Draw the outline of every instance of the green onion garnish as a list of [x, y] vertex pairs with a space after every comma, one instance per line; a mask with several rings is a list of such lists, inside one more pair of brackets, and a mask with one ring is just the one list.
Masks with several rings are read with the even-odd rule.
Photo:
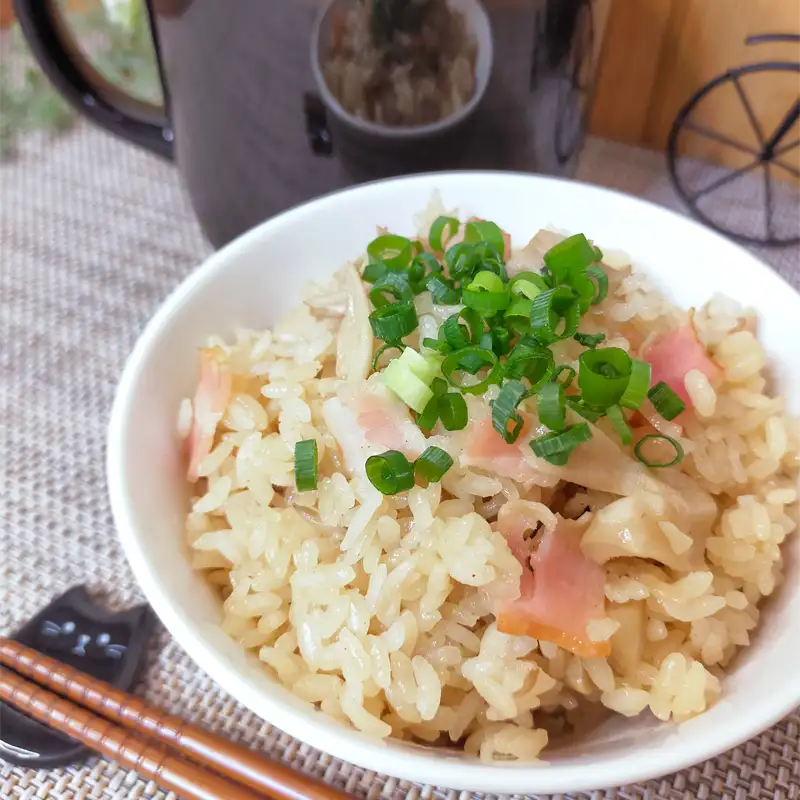
[[596, 422], [605, 415], [606, 409], [590, 405], [584, 402], [580, 398], [568, 397], [566, 401], [567, 406], [585, 419], [592, 423]]
[[[603, 268], [597, 265], [592, 265], [586, 271], [586, 275], [594, 279], [597, 285], [597, 291], [591, 303], [593, 305], [601, 303], [606, 297], [608, 293], [608, 278]], [[601, 257], [603, 257], [598, 248], [595, 248]]]
[[561, 384], [552, 381], [545, 384], [539, 391], [537, 398], [537, 413], [540, 422], [553, 431], [562, 431], [565, 427], [565, 403], [564, 390]]
[[551, 350], [540, 344], [531, 336], [523, 336], [517, 342], [503, 365], [503, 372], [506, 378], [521, 379], [525, 377], [529, 381], [528, 395], [533, 394], [545, 383], [550, 379], [554, 369], [554, 358]]
[[316, 439], [297, 441], [294, 450], [294, 465], [295, 483], [297, 491], [311, 491], [317, 489], [318, 477], [318, 451]]
[[465, 242], [459, 242], [448, 248], [445, 254], [445, 261], [448, 273], [453, 280], [465, 280], [472, 275], [479, 265], [480, 260], [476, 253], [473, 245]]
[[436, 377], [431, 381], [430, 387], [435, 397], [441, 397], [447, 393], [448, 386], [447, 382], [443, 378]]
[[435, 446], [429, 446], [417, 459], [414, 463], [414, 472], [430, 482], [435, 482], [441, 480], [442, 476], [451, 468], [454, 462], [452, 458], [447, 452], [440, 448]]
[[410, 300], [381, 306], [373, 311], [369, 316], [369, 322], [375, 337], [387, 342], [397, 342], [415, 330], [418, 325], [418, 318], [414, 304]]
[[426, 431], [430, 431], [434, 428], [439, 417], [439, 397], [433, 396], [428, 402], [423, 411], [420, 413], [415, 412], [415, 421], [419, 428]]
[[550, 432], [530, 441], [530, 448], [536, 456], [542, 458], [552, 464], [562, 466], [566, 464], [572, 451], [582, 443], [592, 438], [591, 431], [586, 423], [577, 423], [568, 427], [562, 432]]
[[445, 243], [441, 240], [446, 228], [448, 231], [448, 239], [455, 235], [459, 228], [459, 220], [453, 217], [443, 216], [439, 216], [431, 226], [428, 239], [432, 249], [439, 252], [444, 252]]
[[628, 384], [619, 402], [620, 406], [634, 410], [638, 409], [646, 396], [650, 385], [651, 375], [651, 365], [647, 362], [635, 359], [632, 359], [632, 363], [630, 377]]
[[423, 413], [434, 394], [424, 380], [414, 373], [407, 363], [401, 363], [401, 359], [393, 359], [382, 374], [386, 386], [395, 394], [410, 408], [419, 413]]
[[385, 234], [374, 239], [367, 247], [367, 253], [371, 263], [382, 262], [389, 269], [406, 269], [412, 260], [413, 248], [411, 241], [404, 237], [392, 234]]
[[414, 487], [414, 474], [412, 466], [404, 454], [398, 451], [390, 450], [382, 454], [369, 457], [366, 461], [365, 466], [367, 477], [376, 489], [385, 495], [393, 495]]
[[445, 305], [454, 305], [460, 303], [460, 293], [455, 287], [452, 281], [437, 273], [432, 273], [425, 279], [425, 286], [430, 292], [435, 303]]
[[[549, 344], [561, 339], [572, 337], [577, 330], [580, 317], [580, 308], [575, 295], [569, 288], [563, 286], [548, 290], [539, 294], [533, 302], [531, 313], [531, 330], [536, 339], [544, 344]], [[563, 321], [563, 326], [559, 331], [559, 325]]]
[[586, 403], [604, 408], [619, 402], [628, 385], [632, 367], [632, 358], [621, 348], [610, 347], [597, 350], [585, 350], [579, 358], [578, 384], [582, 393], [582, 398]]
[[540, 294], [548, 289], [548, 285], [540, 274], [532, 272], [521, 272], [514, 276], [508, 284], [511, 294], [518, 297], [524, 297], [532, 301]]
[[491, 349], [499, 356], [507, 355], [510, 351], [510, 340], [511, 336], [507, 328], [496, 326], [491, 329]]
[[573, 339], [583, 346], [592, 349], [605, 340], [606, 336], [602, 333], [591, 334], [578, 332], [574, 334]]
[[462, 302], [467, 306], [474, 309], [483, 316], [490, 316], [502, 310], [508, 306], [510, 298], [507, 288], [500, 277], [493, 272], [485, 270], [477, 273], [474, 279], [462, 292]]
[[402, 353], [405, 347], [401, 344], [391, 343], [385, 343], [377, 350], [373, 358], [371, 368], [372, 372], [378, 371], [379, 360], [384, 353], [390, 350], [395, 349]]
[[472, 243], [486, 242], [493, 246], [501, 256], [504, 252], [505, 244], [502, 231], [495, 223], [488, 221], [475, 221], [473, 222], [467, 222], [465, 229], [465, 242]]
[[[509, 380], [504, 383], [498, 396], [492, 403], [492, 424], [495, 430], [502, 435], [506, 443], [513, 444], [519, 436], [524, 424], [522, 417], [516, 410], [519, 404], [525, 396], [526, 390], [519, 380]], [[509, 430], [509, 423], [513, 424]]]
[[[482, 394], [499, 376], [501, 370], [498, 358], [491, 350], [475, 346], [471, 346], [448, 355], [442, 364], [442, 371], [445, 378], [451, 386], [471, 394]], [[484, 379], [474, 384], [467, 384], [457, 377], [457, 373], [465, 371], [475, 375], [481, 367], [488, 367], [488, 373]], [[476, 360], [479, 367], [473, 372]]]
[[375, 263], [371, 263], [366, 266], [362, 274], [362, 279], [367, 283], [374, 283], [389, 270], [383, 262], [375, 262]]
[[512, 299], [504, 314], [504, 319], [507, 325], [519, 333], [527, 333], [530, 329], [530, 315], [533, 303], [531, 299], [523, 298]]
[[[563, 364], [555, 368], [550, 380], [555, 382], [559, 382], [564, 389], [569, 387], [576, 376], [577, 372], [572, 366]], [[558, 380], [562, 372], [567, 372], [568, 374], [564, 380]]]
[[623, 411], [619, 405], [611, 405], [606, 411], [608, 418], [621, 441], [623, 445], [628, 445], [632, 443], [633, 439], [633, 434], [625, 419]]
[[432, 254], [427, 252], [423, 252], [415, 256], [408, 270], [408, 282], [416, 295], [426, 290], [426, 281], [428, 275], [442, 272], [442, 266]]
[[439, 398], [438, 411], [443, 426], [447, 431], [462, 430], [466, 427], [468, 421], [468, 412], [466, 402], [463, 396], [456, 392], [450, 392]]
[[[465, 308], [447, 318], [442, 327], [444, 338], [447, 343], [454, 351], [479, 342], [483, 327], [483, 321], [477, 312], [469, 308]], [[467, 323], [468, 328], [460, 324], [461, 318]]]
[[[650, 468], [664, 468], [672, 466], [680, 462], [684, 456], [684, 452], [682, 447], [678, 441], [669, 436], [661, 434], [648, 434], [641, 438], [634, 447], [633, 452], [637, 459], [646, 466]], [[667, 462], [659, 462], [653, 461], [642, 455], [642, 449], [646, 441], [662, 440], [670, 443], [674, 450], [674, 455], [673, 459]]]
[[686, 408], [685, 404], [669, 385], [662, 381], [660, 381], [651, 388], [646, 394], [658, 413], [665, 419], [671, 421], [681, 414]]
[[430, 337], [426, 337], [422, 339], [421, 346], [428, 349], [433, 350], [440, 353], [445, 354], [451, 351], [451, 349], [447, 343]]
[[390, 304], [397, 301], [409, 301], [413, 299], [414, 293], [409, 284], [407, 273], [403, 272], [387, 271], [376, 280], [373, 288], [369, 294], [370, 300], [375, 308]]
[[596, 261], [595, 249], [588, 241], [583, 233], [579, 233], [568, 237], [555, 245], [543, 255], [544, 261], [552, 276], [554, 286], [568, 282], [569, 275], [584, 270]]

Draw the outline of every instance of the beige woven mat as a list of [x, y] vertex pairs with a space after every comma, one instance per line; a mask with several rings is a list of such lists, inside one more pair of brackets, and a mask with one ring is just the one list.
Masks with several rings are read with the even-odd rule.
[[[104, 482], [104, 437], [109, 408], [121, 368], [141, 328], [167, 294], [208, 252], [172, 167], [88, 127], [81, 126], [58, 140], [27, 138], [16, 161], [0, 167], [2, 260], [0, 269], [0, 527], [2, 630], [8, 633], [53, 596], [84, 581], [120, 606], [143, 600], [115, 537]], [[254, 747], [359, 796], [456, 798], [458, 793], [410, 784], [364, 771], [313, 750], [257, 719], [213, 684], [164, 631], [152, 650], [140, 691], [148, 701]], [[800, 799], [800, 713], [795, 713], [766, 733], [712, 761], [658, 781], [585, 795], [580, 798], [757, 798]], [[1, 767], [0, 797], [18, 799], [163, 798], [163, 793], [115, 764], [96, 759], [83, 766], [40, 773]], [[677, 207], [658, 155], [593, 141], [584, 158], [581, 175]], [[800, 284], [799, 250], [765, 254], [796, 285]], [[787, 678], [798, 667], [787, 664]]]

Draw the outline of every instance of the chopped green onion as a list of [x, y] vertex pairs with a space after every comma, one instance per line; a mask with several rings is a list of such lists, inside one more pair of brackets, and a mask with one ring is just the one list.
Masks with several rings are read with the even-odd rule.
[[490, 221], [474, 221], [466, 223], [464, 242], [471, 243], [487, 242], [491, 245], [502, 255], [505, 249], [505, 242], [502, 230], [494, 223]]
[[[608, 278], [606, 272], [598, 265], [590, 266], [586, 271], [586, 275], [595, 279], [597, 286], [597, 293], [592, 301], [592, 305], [596, 305], [602, 302], [606, 297], [608, 293]], [[600, 251], [596, 247], [598, 254]]]
[[452, 466], [454, 462], [452, 458], [447, 452], [440, 448], [435, 446], [429, 446], [417, 459], [414, 463], [414, 471], [422, 477], [430, 482], [440, 481], [443, 476]]
[[[565, 390], [569, 387], [576, 376], [577, 372], [572, 366], [563, 364], [556, 367], [556, 368], [552, 375], [551, 380], [555, 382], [559, 382]], [[562, 381], [558, 380], [562, 372], [569, 372], [568, 376]]]
[[439, 417], [439, 401], [438, 397], [434, 395], [428, 402], [423, 411], [420, 413], [415, 412], [415, 421], [419, 428], [428, 432], [433, 429]]
[[491, 329], [491, 349], [499, 356], [507, 355], [510, 351], [510, 334], [508, 330], [500, 326], [497, 326]]
[[371, 263], [382, 262], [389, 269], [406, 269], [412, 260], [413, 248], [411, 241], [404, 237], [392, 234], [387, 234], [376, 237], [367, 247], [367, 253]]
[[578, 398], [572, 397], [568, 397], [566, 401], [567, 406], [588, 421], [592, 423], [596, 422], [605, 415], [606, 409], [591, 405]]
[[366, 266], [362, 274], [362, 279], [368, 283], [374, 283], [389, 270], [383, 262], [375, 262], [375, 263], [371, 263]]
[[581, 314], [585, 314], [589, 309], [596, 294], [596, 285], [587, 275], [585, 271], [580, 271], [569, 276], [569, 285], [578, 298], [578, 302]]
[[430, 291], [434, 302], [443, 305], [454, 305], [460, 303], [460, 293], [455, 287], [452, 281], [437, 273], [432, 273], [425, 279], [425, 285], [428, 291]]
[[593, 349], [599, 344], [603, 342], [606, 338], [605, 334], [601, 333], [592, 334], [590, 333], [581, 333], [579, 332], [574, 334], [573, 339], [583, 346]]
[[621, 348], [610, 347], [597, 350], [585, 350], [579, 358], [579, 367], [578, 384], [581, 390], [582, 398], [586, 403], [604, 408], [619, 402], [628, 385], [632, 367], [632, 358]]
[[[573, 336], [577, 330], [580, 317], [580, 308], [575, 295], [569, 288], [562, 286], [542, 292], [533, 302], [531, 313], [531, 331], [535, 338], [543, 344], [549, 344], [561, 339], [565, 339]], [[559, 329], [559, 324], [563, 320], [563, 328]]]
[[390, 343], [385, 343], [377, 350], [373, 358], [371, 368], [373, 372], [377, 371], [380, 357], [386, 352], [392, 349], [396, 349], [402, 354], [404, 347], [402, 344]]
[[433, 392], [435, 397], [440, 397], [446, 394], [448, 387], [448, 383], [442, 378], [436, 377], [431, 381], [430, 387]]
[[686, 408], [685, 404], [669, 385], [662, 381], [660, 381], [647, 392], [648, 397], [658, 413], [667, 420], [673, 420], [683, 412]]
[[588, 241], [584, 234], [579, 233], [568, 237], [555, 245], [546, 252], [543, 257], [545, 264], [551, 273], [554, 286], [564, 283], [568, 283], [570, 274], [575, 274], [585, 269], [595, 262], [596, 258], [593, 246]]
[[365, 464], [365, 470], [368, 478], [375, 488], [385, 495], [393, 495], [414, 487], [414, 475], [413, 468], [406, 457], [400, 451], [390, 450], [382, 454], [369, 457]]
[[406, 347], [399, 359], [400, 363], [408, 367], [411, 371], [414, 374], [429, 387], [433, 379], [441, 373], [441, 358], [437, 356], [431, 355], [423, 356], [411, 347]]
[[447, 353], [451, 351], [451, 349], [447, 343], [431, 337], [424, 337], [421, 343], [422, 347], [441, 353]]
[[418, 325], [418, 318], [414, 305], [410, 300], [382, 306], [374, 310], [369, 316], [369, 322], [375, 337], [387, 342], [397, 342], [415, 330]]
[[623, 445], [628, 445], [632, 443], [633, 439], [633, 434], [625, 419], [623, 411], [619, 405], [611, 405], [606, 411], [608, 418], [619, 437]]
[[466, 402], [463, 396], [456, 392], [450, 392], [439, 398], [438, 411], [443, 426], [447, 431], [461, 430], [465, 428], [468, 422], [468, 412]]
[[635, 359], [633, 359], [631, 369], [630, 378], [627, 386], [619, 402], [620, 406], [634, 410], [638, 409], [646, 397], [650, 385], [651, 375], [651, 365], [647, 362]]
[[318, 451], [316, 439], [297, 441], [294, 450], [294, 462], [295, 484], [298, 491], [310, 491], [317, 489], [318, 479]]
[[595, 245], [593, 245], [594, 253], [596, 262], [600, 262], [601, 261], [603, 257], [603, 253], [601, 249]]
[[431, 226], [428, 239], [432, 249], [439, 252], [443, 252], [446, 242], [441, 241], [446, 228], [448, 231], [447, 239], [455, 235], [459, 228], [459, 220], [453, 217], [443, 216], [439, 216]]
[[507, 283], [508, 277], [507, 272], [503, 261], [502, 250], [498, 251], [496, 247], [488, 242], [484, 241], [473, 245], [473, 257], [477, 270], [473, 268], [473, 272], [482, 270], [492, 272], [500, 276], [503, 281]]
[[[442, 326], [445, 340], [450, 347], [457, 350], [479, 342], [483, 327], [483, 322], [478, 313], [471, 308], [465, 308], [449, 317]], [[467, 323], [468, 328], [460, 324], [461, 318]]]
[[545, 383], [550, 379], [554, 369], [554, 358], [551, 350], [540, 344], [531, 336], [525, 336], [518, 340], [505, 362], [503, 368], [505, 377], [515, 379], [526, 378], [530, 384], [528, 391], [529, 395], [534, 393]]
[[426, 383], [412, 371], [407, 363], [400, 363], [402, 357], [390, 362], [382, 374], [386, 386], [404, 402], [408, 407], [417, 412], [422, 413], [433, 396], [433, 392]]
[[513, 296], [521, 296], [533, 301], [540, 294], [548, 289], [548, 285], [540, 274], [532, 272], [521, 272], [514, 276], [510, 281], [508, 285], [510, 291]]
[[415, 256], [424, 253], [424, 244], [420, 239], [416, 239], [412, 241], [412, 245], [413, 251]]
[[537, 412], [540, 422], [551, 430], [556, 431], [562, 431], [565, 427], [565, 403], [564, 390], [561, 384], [552, 381], [545, 384], [539, 391], [537, 398]]
[[442, 272], [442, 266], [432, 254], [427, 252], [423, 252], [414, 257], [408, 271], [408, 281], [415, 294], [419, 294], [426, 289], [426, 280], [428, 275]]
[[397, 301], [409, 301], [413, 299], [414, 294], [409, 284], [407, 273], [401, 272], [387, 271], [376, 280], [373, 288], [369, 294], [370, 300], [375, 308], [390, 304]]
[[533, 303], [532, 301], [523, 297], [516, 299], [512, 299], [504, 314], [504, 318], [507, 324], [513, 329], [520, 333], [524, 333], [530, 330], [530, 315]]
[[[504, 383], [498, 396], [492, 403], [492, 424], [494, 429], [503, 436], [506, 443], [513, 444], [518, 439], [524, 424], [522, 417], [517, 411], [518, 404], [525, 398], [526, 389], [519, 380], [509, 380]], [[509, 423], [514, 423], [509, 430]]]
[[[497, 356], [489, 349], [472, 346], [463, 349], [447, 356], [442, 365], [442, 372], [450, 385], [464, 392], [472, 394], [482, 394], [500, 375], [500, 366]], [[475, 360], [480, 360], [479, 367], [488, 367], [488, 373], [484, 379], [474, 384], [466, 384], [457, 377], [457, 373], [465, 371], [471, 372]]]
[[[634, 454], [639, 461], [649, 468], [664, 468], [672, 466], [680, 462], [684, 456], [684, 452], [682, 447], [679, 442], [671, 437], [660, 434], [648, 434], [641, 438], [634, 447]], [[671, 461], [663, 462], [652, 461], [642, 454], [642, 449], [646, 441], [662, 440], [668, 442], [674, 448], [674, 456]]]
[[467, 306], [474, 309], [483, 316], [490, 316], [507, 307], [510, 299], [509, 293], [501, 278], [495, 273], [488, 271], [480, 271], [474, 279], [462, 292], [462, 302]]
[[542, 458], [552, 464], [562, 466], [566, 464], [572, 451], [582, 443], [592, 438], [591, 430], [586, 423], [577, 423], [568, 427], [562, 432], [550, 432], [530, 441], [530, 448], [536, 456]]
[[451, 278], [455, 280], [464, 280], [471, 276], [479, 265], [479, 259], [476, 255], [474, 246], [465, 242], [459, 242], [449, 248], [445, 254], [445, 263], [448, 269], [448, 273]]

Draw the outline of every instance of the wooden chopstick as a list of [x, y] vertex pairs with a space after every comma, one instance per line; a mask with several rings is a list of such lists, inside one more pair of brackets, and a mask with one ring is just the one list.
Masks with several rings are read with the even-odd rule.
[[[14, 641], [0, 636], [0, 663], [37, 683], [31, 683], [7, 670], [0, 671], [0, 698], [42, 722], [84, 743], [91, 748], [133, 768], [183, 797], [206, 800], [247, 800], [264, 796], [281, 800], [340, 800], [348, 796], [325, 784], [148, 705], [137, 698]], [[215, 790], [212, 779], [225, 782]], [[183, 758], [171, 755], [167, 748], [177, 751]], [[112, 723], [118, 723], [134, 732], [129, 733]], [[200, 793], [190, 794], [191, 785]], [[56, 695], [40, 687], [50, 688]]]
[[163, 789], [174, 792], [187, 800], [259, 800], [260, 795], [170, 753], [167, 748], [140, 737], [5, 669], [0, 669], [0, 699], [46, 725], [79, 741], [99, 753], [132, 768], [144, 777], [152, 779]]

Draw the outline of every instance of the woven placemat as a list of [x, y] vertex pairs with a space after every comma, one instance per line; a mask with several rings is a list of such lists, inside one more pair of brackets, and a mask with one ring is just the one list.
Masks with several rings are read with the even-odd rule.
[[[17, 160], [0, 167], [2, 260], [0, 267], [0, 552], [2, 556], [2, 629], [5, 634], [67, 587], [84, 582], [118, 608], [143, 600], [116, 539], [106, 496], [104, 473], [104, 439], [109, 410], [121, 368], [141, 328], [167, 295], [209, 251], [171, 166], [84, 125], [57, 139], [31, 136], [22, 141]], [[163, 630], [154, 645], [139, 692], [153, 704], [250, 745], [360, 797], [467, 798], [465, 794], [415, 785], [361, 770], [309, 748], [258, 719], [218, 688]], [[800, 799], [800, 713], [796, 712], [772, 729], [739, 748], [689, 770], [645, 784], [581, 795], [575, 798], [757, 798]], [[96, 758], [82, 766], [36, 773], [2, 765], [0, 798], [62, 800], [164, 798], [164, 793], [115, 764]], [[594, 140], [584, 155], [580, 176], [677, 207], [659, 155]], [[800, 284], [800, 249], [762, 254], [796, 285]]]

